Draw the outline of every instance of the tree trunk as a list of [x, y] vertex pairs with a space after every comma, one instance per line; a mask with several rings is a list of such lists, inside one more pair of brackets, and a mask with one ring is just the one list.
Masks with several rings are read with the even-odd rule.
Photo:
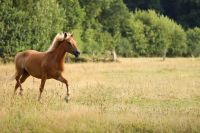
[[112, 50], [111, 55], [112, 53], [112, 61], [117, 61], [117, 55], [115, 50]]
[[163, 54], [163, 61], [165, 61], [167, 52], [167, 49], [164, 49]]
[[96, 53], [92, 52], [92, 61], [95, 62], [95, 54]]

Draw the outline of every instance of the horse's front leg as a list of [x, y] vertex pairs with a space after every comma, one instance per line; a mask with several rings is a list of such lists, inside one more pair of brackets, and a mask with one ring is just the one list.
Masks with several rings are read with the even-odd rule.
[[40, 101], [42, 92], [43, 92], [44, 87], [46, 80], [46, 75], [44, 75], [41, 80], [40, 89], [39, 87], [40, 92], [38, 97], [38, 101]]
[[69, 92], [69, 88], [68, 81], [61, 75], [57, 78], [56, 79], [56, 80], [61, 81], [63, 83], [65, 83], [67, 91], [65, 98], [65, 99], [67, 103], [70, 99], [69, 94], [70, 96]]

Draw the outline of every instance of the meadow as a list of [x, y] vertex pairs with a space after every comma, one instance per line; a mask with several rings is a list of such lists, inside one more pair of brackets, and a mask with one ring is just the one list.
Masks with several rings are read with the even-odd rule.
[[115, 133], [120, 132], [164, 132], [168, 133], [173, 132], [200, 132], [200, 58], [167, 58], [165, 62], [160, 58], [129, 58], [125, 59], [119, 59], [119, 61], [114, 63], [77, 63], [65, 64], [65, 70], [63, 74], [68, 80], [70, 86], [71, 100], [66, 104], [64, 97], [66, 93], [65, 85], [55, 80], [47, 80], [42, 97], [41, 102], [37, 101], [39, 90], [40, 80], [30, 77], [27, 80], [23, 85], [24, 93], [22, 97], [18, 95], [12, 98], [15, 82], [11, 78], [15, 70], [13, 64], [0, 65], [0, 133], [41, 133], [88, 132], [111, 132]]

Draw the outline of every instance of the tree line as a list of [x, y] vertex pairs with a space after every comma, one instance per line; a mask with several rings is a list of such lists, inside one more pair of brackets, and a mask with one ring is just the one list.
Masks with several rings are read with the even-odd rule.
[[41, 51], [47, 50], [53, 38], [58, 32], [67, 31], [73, 31], [76, 39], [81, 50], [84, 55], [95, 56], [99, 57], [109, 52], [116, 53], [120, 56], [127, 57], [145, 56], [149, 57], [154, 56], [172, 56], [170, 57], [179, 56], [200, 56], [200, 28], [183, 26], [167, 16], [163, 15], [162, 12], [158, 12], [156, 8], [154, 9], [144, 10], [136, 9], [133, 11], [126, 5], [123, 0], [45, 0], [0, 0], [0, 57], [6, 59], [9, 57], [13, 57], [16, 53], [28, 49], [33, 49]]
[[182, 25], [183, 25], [184, 28], [193, 28], [198, 26], [199, 28], [200, 24], [200, 1], [198, 0], [124, 0], [124, 1], [129, 9], [133, 11], [136, 9], [140, 9], [144, 10], [153, 9], [165, 15], [166, 15]]

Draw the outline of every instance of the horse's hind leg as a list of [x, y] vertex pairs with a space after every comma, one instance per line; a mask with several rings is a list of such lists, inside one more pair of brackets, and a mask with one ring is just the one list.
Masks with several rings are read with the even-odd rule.
[[20, 72], [16, 72], [16, 77], [15, 75], [16, 83], [14, 91], [14, 94], [12, 95], [15, 95], [17, 90], [19, 86], [21, 86], [20, 82], [20, 78], [22, 74]]
[[18, 94], [22, 95], [23, 93], [22, 94], [23, 90], [21, 84], [30, 76], [25, 70], [24, 72], [20, 79], [20, 93]]
[[[20, 87], [20, 93], [18, 94], [22, 95], [23, 90], [21, 84], [30, 76], [25, 70], [21, 76], [20, 74], [16, 76], [16, 80], [17, 82], [15, 86], [14, 94], [15, 94], [18, 87]], [[20, 77], [21, 77], [21, 78], [20, 79]]]

